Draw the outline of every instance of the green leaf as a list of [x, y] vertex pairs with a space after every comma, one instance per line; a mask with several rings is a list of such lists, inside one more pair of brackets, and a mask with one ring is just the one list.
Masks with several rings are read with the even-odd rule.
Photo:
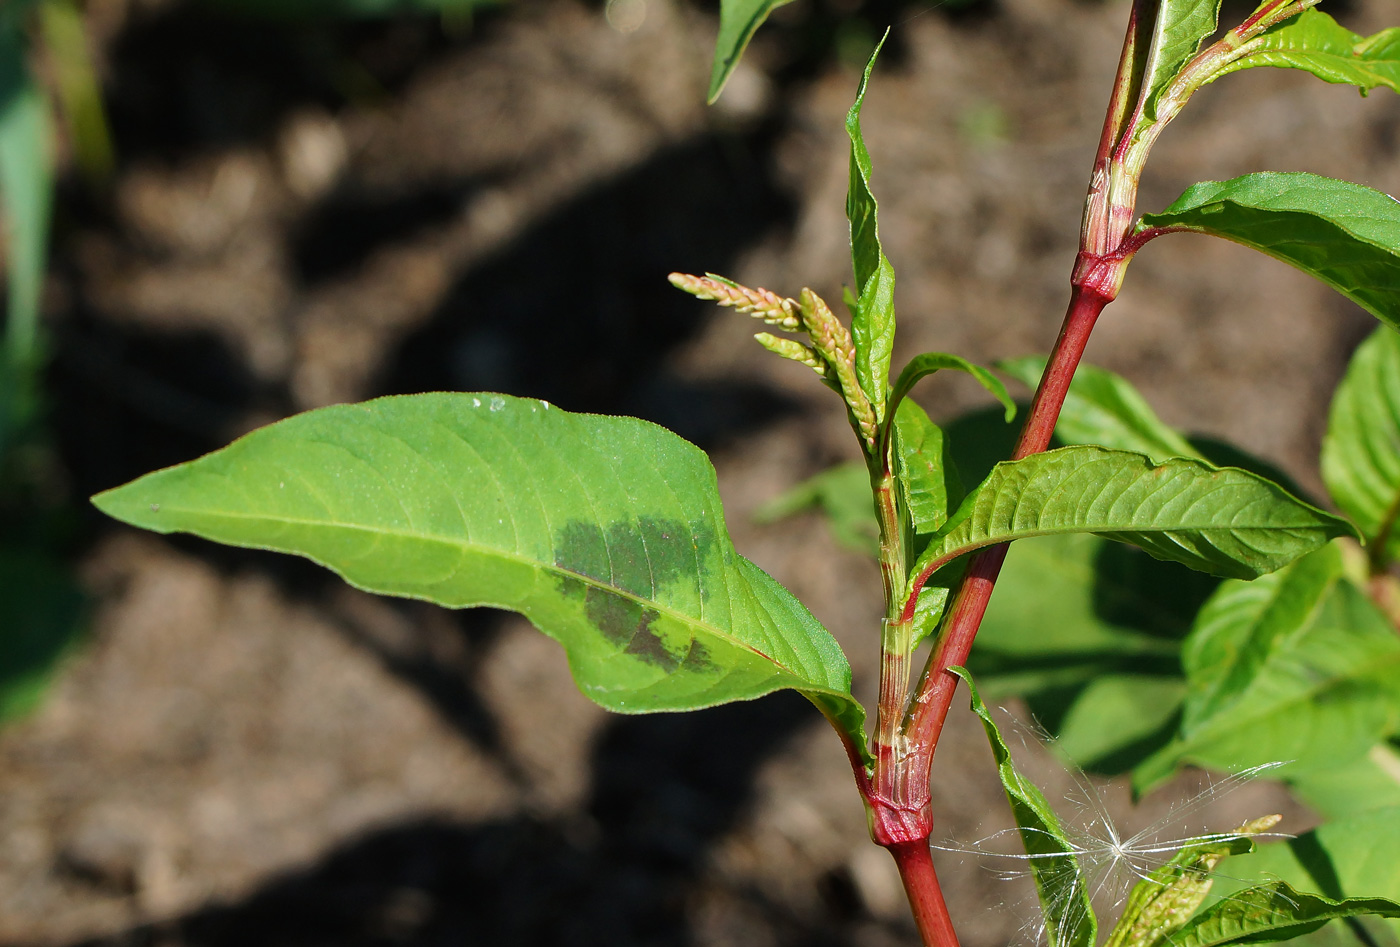
[[1342, 573], [1341, 558], [1332, 546], [1305, 557], [1283, 572], [1248, 583], [1226, 582], [1202, 610], [1182, 652], [1189, 688], [1177, 739], [1135, 770], [1134, 785], [1143, 790], [1158, 783], [1184, 762], [1222, 769], [1287, 760], [1280, 773], [1294, 774], [1340, 766], [1360, 758], [1393, 725], [1400, 687], [1400, 641], [1386, 619]]
[[1159, 0], [1151, 41], [1144, 64], [1141, 82], [1141, 100], [1145, 105], [1145, 113], [1149, 119], [1157, 119], [1156, 108], [1162, 93], [1185, 65], [1200, 49], [1203, 43], [1216, 29], [1220, 0]]
[[1174, 947], [1206, 947], [1242, 943], [1268, 943], [1284, 941], [1316, 929], [1330, 919], [1371, 915], [1391, 918], [1400, 917], [1400, 902], [1380, 897], [1351, 898], [1339, 901], [1319, 895], [1296, 891], [1284, 881], [1245, 889], [1217, 902], [1173, 935], [1169, 942]]
[[1315, 9], [1310, 9], [1271, 29], [1248, 44], [1249, 52], [1220, 71], [1215, 77], [1241, 70], [1263, 66], [1301, 69], [1329, 83], [1355, 85], [1364, 93], [1380, 85], [1400, 93], [1400, 28], [1388, 28], [1368, 37], [1353, 33], [1335, 22], [1330, 16]]
[[1160, 214], [1143, 216], [1137, 230], [1166, 227], [1214, 235], [1248, 246], [1288, 263], [1340, 292], [1394, 329], [1400, 326], [1400, 203], [1381, 191], [1304, 172], [1259, 172], [1220, 182], [1200, 182], [1187, 189], [1180, 198]]
[[1337, 547], [1330, 544], [1302, 558], [1277, 574], [1249, 583], [1229, 582], [1201, 609], [1183, 652], [1183, 663], [1191, 684], [1191, 690], [1182, 725], [1188, 732], [1239, 700], [1275, 651], [1309, 628], [1343, 576], [1343, 562]]
[[1097, 930], [1097, 919], [1091, 907], [1086, 882], [1075, 856], [1075, 846], [1067, 837], [1056, 815], [1039, 789], [1015, 769], [1009, 749], [981, 698], [971, 674], [963, 667], [953, 666], [947, 669], [963, 680], [969, 688], [971, 708], [981, 719], [996, 762], [998, 773], [1020, 833], [1040, 900], [1050, 947], [1094, 947]]
[[1253, 853], [1231, 861], [1230, 878], [1221, 878], [1215, 898], [1231, 897], [1236, 890], [1266, 881], [1283, 881], [1297, 888], [1316, 890], [1334, 899], [1376, 896], [1400, 900], [1400, 860], [1393, 856], [1400, 848], [1400, 806], [1375, 810], [1349, 818], [1326, 823], [1311, 831], [1279, 843], [1261, 846]]
[[998, 464], [986, 480], [972, 491], [919, 558], [914, 570], [916, 576], [949, 560], [982, 547], [1034, 536], [1086, 532], [1140, 546], [1153, 556], [1216, 575], [1251, 578], [1279, 568], [1336, 536], [1352, 534], [1347, 523], [1297, 500], [1276, 485], [1247, 472], [1231, 468], [1217, 469], [1197, 460], [1173, 459], [1156, 466], [1143, 454], [1082, 446], [1062, 448]]
[[1400, 555], [1400, 537], [1393, 528], [1400, 511], [1400, 334], [1380, 326], [1356, 351], [1335, 394], [1322, 447], [1321, 462], [1322, 476], [1335, 503], [1358, 527], [1371, 544], [1371, 561], [1379, 566]]
[[49, 154], [49, 118], [45, 97], [25, 66], [25, 45], [20, 22], [21, 9], [0, 9], [0, 208], [4, 219], [8, 285], [8, 302], [4, 349], [0, 355], [12, 364], [14, 389], [6, 398], [12, 416], [0, 419], [0, 443], [6, 427], [21, 424], [32, 411], [32, 393], [28, 390], [38, 357], [38, 319], [45, 264], [53, 186]]
[[1122, 772], [1171, 739], [1185, 686], [1179, 659], [1180, 641], [1190, 628], [1197, 609], [1219, 582], [1179, 564], [1152, 559], [1140, 550], [1088, 534], [1067, 534], [1020, 541], [1012, 545], [968, 663], [988, 693], [1023, 696], [1033, 716], [1057, 738], [1057, 748], [1085, 769], [1108, 774]]
[[1349, 763], [1301, 774], [1290, 780], [1293, 792], [1312, 809], [1330, 819], [1348, 818], [1374, 809], [1400, 806], [1400, 754], [1390, 742], [1381, 742], [1371, 747], [1365, 755]]
[[724, 525], [713, 469], [702, 451], [663, 428], [636, 419], [572, 414], [540, 402], [491, 394], [424, 394], [321, 409], [263, 428], [204, 458], [152, 474], [93, 498], [97, 507], [120, 520], [162, 533], [186, 531], [224, 543], [296, 553], [328, 566], [359, 588], [457, 607], [488, 605], [520, 612], [563, 645], [581, 690], [606, 708], [624, 712], [684, 710], [758, 697], [781, 688], [795, 688], [814, 702], [861, 748], [863, 711], [850, 694], [850, 667], [833, 638], [788, 591], [735, 551]]
[[707, 97], [707, 101], [712, 104], [717, 100], [748, 44], [759, 27], [773, 10], [791, 0], [720, 0], [720, 22]]
[[901, 372], [894, 386], [889, 404], [897, 407], [908, 394], [919, 380], [943, 369], [963, 371], [971, 375], [1003, 405], [1005, 421], [1009, 424], [1016, 416], [1017, 408], [1002, 382], [988, 370], [959, 356], [937, 352], [921, 353], [910, 361]]
[[67, 570], [32, 549], [0, 548], [0, 627], [5, 631], [0, 636], [0, 721], [10, 720], [34, 709], [44, 695], [62, 661], [76, 646], [82, 635], [85, 606], [84, 597]]
[[[1115, 775], [1127, 770], [1169, 738], [1185, 692], [1185, 683], [1177, 676], [1127, 673], [1108, 673], [1088, 678], [1066, 710], [1055, 733], [1058, 750], [1089, 771]], [[1027, 700], [1033, 714], [1038, 701]]]
[[889, 369], [895, 332], [895, 318], [893, 298], [895, 278], [893, 268], [881, 249], [878, 232], [878, 206], [870, 187], [872, 163], [861, 132], [860, 115], [874, 65], [888, 33], [888, 29], [871, 56], [863, 73], [856, 99], [847, 116], [846, 126], [851, 145], [846, 211], [850, 226], [850, 238], [858, 305], [852, 320], [852, 335], [856, 351], [856, 377], [875, 410], [877, 422], [885, 419]]
[[[956, 469], [947, 453], [947, 442], [941, 429], [929, 419], [923, 409], [911, 400], [905, 399], [899, 402], [895, 413], [894, 434], [894, 458], [897, 465], [898, 478], [911, 528], [915, 534], [933, 533], [946, 522], [950, 503], [961, 499], [962, 488]], [[878, 546], [878, 524], [876, 528]]]
[[[1211, 897], [1222, 900], [1233, 897], [1239, 889], [1263, 883], [1284, 882], [1297, 889], [1315, 891], [1335, 900], [1378, 897], [1400, 902], [1400, 860], [1394, 857], [1400, 846], [1400, 807], [1375, 810], [1342, 820], [1329, 822], [1292, 840], [1260, 846], [1254, 853], [1232, 859], [1227, 877], [1220, 877]], [[1400, 930], [1400, 921], [1385, 921], [1392, 942]], [[1356, 944], [1350, 936], [1345, 941]]]
[[[1205, 458], [1179, 432], [1162, 422], [1145, 400], [1127, 380], [1116, 374], [1090, 365], [1082, 364], [1076, 370], [1061, 411], [1055, 433], [1063, 443], [1071, 445], [1087, 444], [1140, 452], [1159, 462], [1171, 457]], [[1035, 391], [1047, 362], [1043, 355], [1000, 361], [997, 367]]]
[[845, 547], [875, 557], [879, 549], [879, 528], [873, 505], [869, 473], [864, 463], [852, 462], [834, 466], [800, 483], [755, 511], [754, 520], [760, 523], [769, 523], [814, 507], [823, 513], [834, 538]]

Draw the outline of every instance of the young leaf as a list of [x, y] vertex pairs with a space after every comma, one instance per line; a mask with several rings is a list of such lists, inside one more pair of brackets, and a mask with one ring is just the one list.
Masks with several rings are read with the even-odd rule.
[[859, 382], [874, 408], [877, 421], [883, 423], [886, 413], [889, 368], [895, 331], [895, 319], [893, 297], [895, 278], [893, 268], [881, 249], [878, 232], [878, 206], [870, 188], [871, 160], [861, 132], [860, 115], [872, 71], [884, 41], [883, 36], [865, 67], [855, 101], [848, 113], [846, 126], [851, 145], [846, 212], [850, 226], [850, 237], [858, 306], [853, 314], [851, 331], [856, 349], [856, 371]]
[[1316, 929], [1331, 919], [1371, 915], [1391, 918], [1400, 917], [1400, 902], [1378, 897], [1346, 899], [1339, 901], [1318, 895], [1296, 891], [1287, 883], [1278, 882], [1245, 889], [1217, 902], [1174, 934], [1167, 943], [1174, 947], [1221, 947], [1229, 944], [1282, 942]]
[[951, 559], [982, 547], [1029, 537], [1068, 533], [1090, 533], [1139, 546], [1156, 558], [1179, 562], [1199, 571], [1230, 577], [1252, 578], [1277, 569], [1338, 535], [1351, 535], [1350, 525], [1300, 501], [1256, 475], [1232, 468], [1217, 469], [1198, 461], [1174, 458], [1156, 466], [1143, 454], [1085, 446], [1062, 448], [998, 464], [986, 480], [973, 490], [920, 556], [913, 570], [917, 577]]
[[1143, 68], [1140, 95], [1148, 118], [1156, 119], [1156, 106], [1162, 92], [1200, 48], [1202, 44], [1216, 29], [1220, 0], [1159, 0], [1149, 48]]
[[899, 375], [890, 398], [890, 405], [896, 407], [905, 398], [919, 380], [943, 369], [959, 370], [970, 374], [1003, 405], [1006, 422], [1011, 422], [1016, 416], [1016, 406], [1002, 382], [988, 370], [959, 356], [937, 352], [929, 352], [918, 355], [908, 363]]
[[229, 544], [297, 553], [327, 566], [360, 588], [458, 607], [485, 605], [518, 611], [562, 644], [583, 693], [609, 709], [631, 712], [696, 709], [792, 687], [811, 699], [860, 747], [863, 711], [850, 694], [850, 667], [833, 638], [783, 586], [735, 552], [724, 525], [713, 470], [702, 451], [662, 428], [636, 419], [570, 414], [541, 402], [490, 394], [424, 394], [321, 409], [263, 428], [204, 458], [152, 474], [93, 498], [97, 507], [120, 520], [162, 533], [184, 531]]
[[1220, 182], [1197, 182], [1161, 214], [1144, 215], [1137, 229], [1165, 228], [1211, 234], [1257, 249], [1297, 268], [1337, 290], [1393, 328], [1400, 326], [1400, 201], [1371, 188], [1303, 172], [1259, 172]]
[[829, 468], [802, 482], [759, 508], [754, 514], [754, 519], [761, 523], [773, 522], [812, 507], [818, 508], [825, 516], [833, 537], [845, 547], [875, 557], [879, 550], [879, 525], [873, 509], [869, 471], [863, 462], [850, 462]]
[[748, 44], [757, 30], [772, 11], [791, 0], [720, 0], [720, 22], [707, 97], [707, 101], [712, 104], [717, 100]]
[[971, 674], [965, 668], [955, 666], [948, 668], [968, 685], [972, 709], [982, 722], [997, 765], [997, 769], [1027, 854], [1041, 904], [1050, 947], [1094, 947], [1097, 930], [1097, 919], [1091, 907], [1086, 882], [1074, 854], [1075, 849], [1041, 791], [1015, 769], [1009, 749], [981, 698]]
[[895, 412], [894, 435], [894, 454], [905, 505], [913, 532], [917, 534], [933, 533], [946, 522], [950, 503], [961, 499], [961, 486], [956, 469], [947, 453], [947, 443], [942, 430], [930, 420], [924, 410], [911, 400], [900, 400]]
[[1400, 553], [1400, 538], [1393, 526], [1400, 513], [1400, 335], [1382, 325], [1357, 349], [1335, 394], [1322, 447], [1321, 462], [1322, 476], [1336, 505], [1358, 526], [1372, 546], [1371, 561], [1380, 567]]
[[1400, 28], [1390, 28], [1368, 37], [1353, 33], [1335, 22], [1330, 16], [1315, 9], [1308, 9], [1298, 16], [1271, 29], [1247, 44], [1250, 51], [1220, 71], [1216, 77], [1240, 70], [1263, 66], [1269, 66], [1304, 70], [1329, 83], [1355, 85], [1364, 93], [1381, 85], [1400, 93]]
[[1392, 726], [1400, 690], [1400, 644], [1390, 623], [1342, 573], [1336, 550], [1329, 547], [1303, 559], [1285, 571], [1250, 582], [1226, 582], [1203, 609], [1182, 653], [1189, 687], [1178, 737], [1134, 771], [1134, 784], [1140, 791], [1152, 787], [1185, 762], [1220, 768], [1289, 760], [1289, 774], [1342, 766], [1362, 756]]
[[[1159, 462], [1171, 457], [1205, 458], [1180, 433], [1160, 420], [1146, 401], [1128, 381], [1115, 373], [1082, 363], [1076, 371], [1062, 408], [1055, 432], [1063, 443], [1071, 445], [1087, 444], [1141, 452]], [[1034, 390], [1038, 384], [1047, 362], [1042, 355], [999, 361], [996, 367]]]

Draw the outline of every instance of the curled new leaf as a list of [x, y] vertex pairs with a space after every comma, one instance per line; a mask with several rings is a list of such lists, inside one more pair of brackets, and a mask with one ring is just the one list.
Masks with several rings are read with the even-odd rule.
[[97, 507], [120, 520], [159, 532], [188, 532], [229, 544], [296, 553], [330, 567], [359, 588], [457, 607], [488, 605], [520, 612], [563, 645], [580, 689], [603, 706], [623, 712], [686, 710], [760, 696], [781, 688], [797, 689], [819, 706], [855, 746], [863, 748], [863, 711], [850, 694], [850, 667], [833, 638], [784, 587], [736, 553], [724, 525], [713, 469], [702, 451], [663, 428], [636, 419], [572, 414], [540, 402], [491, 394], [424, 394], [321, 409], [263, 428], [204, 458], [152, 474], [93, 498]]
[[881, 248], [878, 231], [878, 206], [870, 187], [872, 164], [861, 130], [860, 115], [874, 65], [884, 41], [882, 37], [864, 70], [856, 99], [847, 116], [846, 127], [851, 144], [847, 205], [857, 304], [853, 314], [851, 331], [856, 349], [856, 375], [873, 408], [878, 422], [884, 421], [890, 363], [895, 331], [893, 294], [895, 280], [893, 267]]

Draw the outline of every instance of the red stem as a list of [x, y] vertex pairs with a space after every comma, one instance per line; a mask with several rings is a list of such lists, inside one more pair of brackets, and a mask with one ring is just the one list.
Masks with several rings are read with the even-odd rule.
[[944, 901], [932, 861], [930, 848], [926, 839], [899, 843], [888, 847], [898, 867], [923, 944], [927, 947], [960, 947]]
[[[949, 609], [948, 618], [911, 708], [906, 725], [912, 766], [927, 765], [932, 757], [959, 679], [946, 670], [950, 666], [965, 664], [1009, 547], [1003, 543], [975, 553], [965, 577]], [[1071, 381], [1098, 316], [1110, 298], [1085, 285], [1076, 285], [1055, 348], [1037, 391], [1012, 459], [1020, 459], [1047, 449]]]

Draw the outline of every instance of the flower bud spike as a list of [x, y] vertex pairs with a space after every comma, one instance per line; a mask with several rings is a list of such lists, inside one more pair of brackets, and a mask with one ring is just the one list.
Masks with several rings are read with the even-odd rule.
[[813, 369], [819, 376], [826, 377], [828, 373], [827, 365], [817, 353], [808, 346], [795, 340], [780, 338], [768, 333], [757, 333], [754, 337], [759, 344], [769, 351], [782, 357], [799, 362]]
[[848, 407], [853, 425], [868, 449], [874, 449], [878, 427], [872, 406], [858, 382], [855, 371], [855, 347], [849, 331], [834, 315], [825, 301], [809, 288], [803, 288], [800, 298], [801, 317], [815, 349], [834, 373], [841, 393]]
[[722, 306], [731, 307], [789, 331], [795, 331], [801, 327], [797, 302], [762, 288], [750, 288], [713, 274], [700, 276], [673, 272], [668, 278], [672, 285], [701, 299], [713, 301]]

